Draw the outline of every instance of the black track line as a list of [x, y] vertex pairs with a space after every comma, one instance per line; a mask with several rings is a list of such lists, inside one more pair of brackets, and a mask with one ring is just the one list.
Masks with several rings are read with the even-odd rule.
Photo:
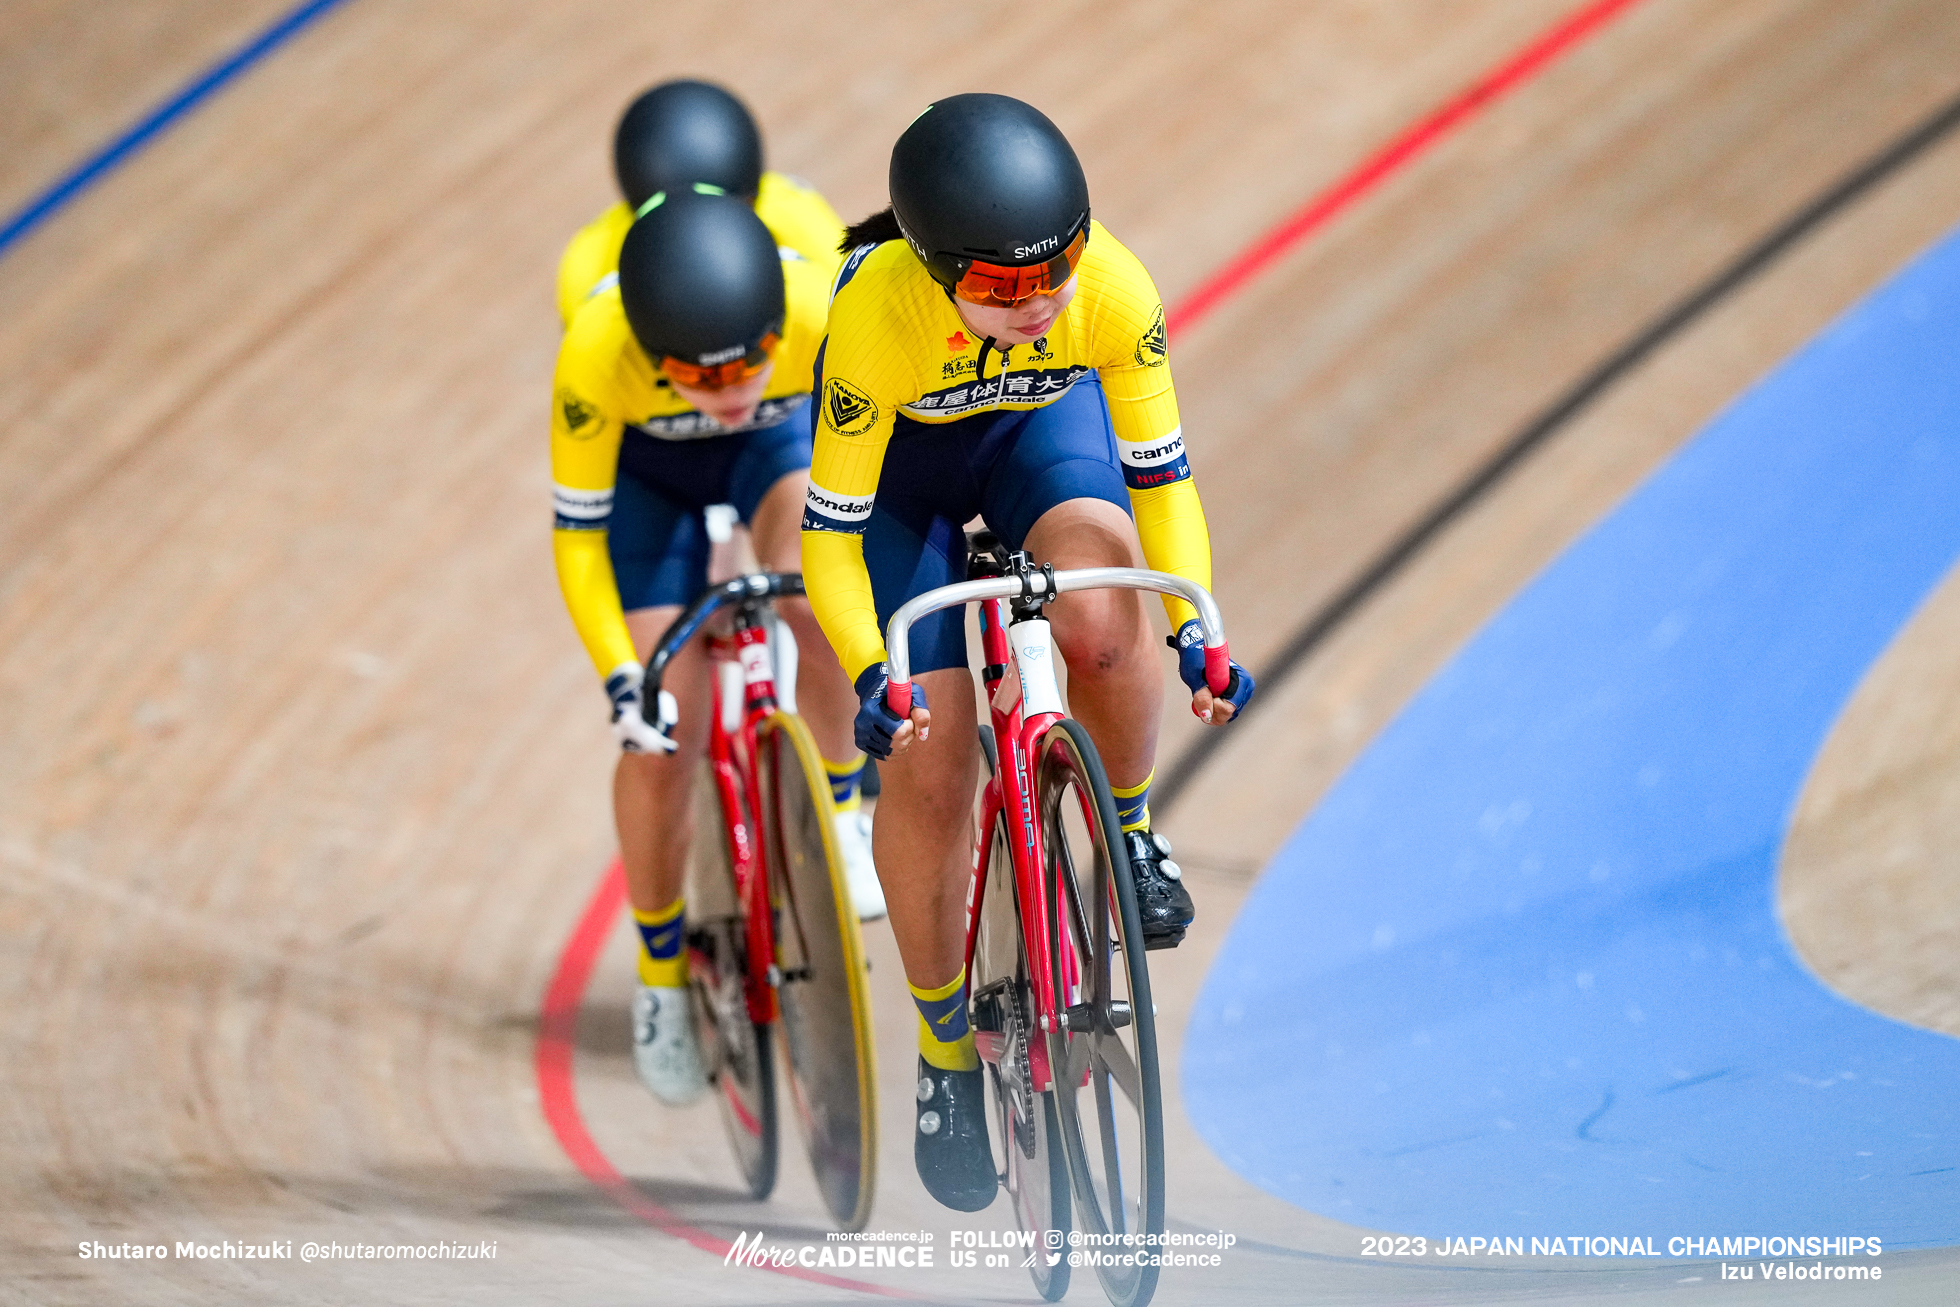
[[[1263, 695], [1270, 697], [1346, 619], [1407, 566], [1428, 544], [1632, 369], [1773, 263], [1799, 241], [1960, 126], [1960, 99], [1957, 95], [1806, 204], [1693, 291], [1643, 327], [1510, 438], [1492, 456], [1392, 542], [1337, 593], [1308, 617], [1255, 675]], [[1154, 787], [1153, 801], [1165, 811], [1185, 793], [1207, 762], [1233, 738], [1229, 731], [1207, 729], [1170, 764]]]

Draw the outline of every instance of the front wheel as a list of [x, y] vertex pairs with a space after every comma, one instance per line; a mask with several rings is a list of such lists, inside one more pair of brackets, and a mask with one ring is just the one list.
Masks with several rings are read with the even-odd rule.
[[1062, 1029], [1047, 1033], [1061, 1127], [1079, 1222], [1098, 1239], [1096, 1272], [1115, 1307], [1142, 1307], [1156, 1290], [1164, 1224], [1164, 1152], [1157, 1042], [1145, 947], [1127, 852], [1106, 774], [1083, 726], [1065, 718], [1043, 735], [1037, 756], [1035, 794], [1044, 858], [1044, 885], [1051, 896], [1051, 947], [1058, 1004], [1064, 1006]]
[[1007, 822], [1004, 816], [993, 824], [980, 904], [969, 989], [970, 1021], [983, 1064], [989, 1110], [988, 1119], [997, 1173], [1013, 1210], [1018, 1230], [1033, 1237], [1027, 1264], [1036, 1290], [1046, 1301], [1057, 1301], [1067, 1292], [1070, 1270], [1066, 1257], [1054, 1255], [1063, 1247], [1070, 1224], [1069, 1180], [1060, 1139], [1054, 1092], [1039, 1087], [1046, 1072], [1046, 1049], [1035, 1021], [1036, 1007], [1018, 904]]
[[705, 1066], [712, 1082], [724, 1129], [748, 1195], [759, 1200], [769, 1196], [777, 1179], [778, 1121], [769, 1027], [752, 1022], [747, 1000], [749, 973], [746, 934], [736, 891], [731, 835], [745, 819], [742, 796], [732, 774], [719, 780], [712, 763], [704, 762], [693, 793], [694, 835], [687, 862], [686, 899], [690, 915], [687, 946], [694, 1021]]

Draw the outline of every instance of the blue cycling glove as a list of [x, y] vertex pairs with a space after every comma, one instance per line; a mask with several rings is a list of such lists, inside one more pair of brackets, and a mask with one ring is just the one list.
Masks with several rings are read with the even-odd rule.
[[[878, 663], [868, 668], [856, 678], [855, 687], [861, 704], [854, 721], [855, 743], [860, 750], [882, 760], [891, 757], [894, 733], [910, 718], [899, 718], [885, 701], [889, 678], [886, 664]], [[911, 687], [913, 708], [927, 708], [924, 689], [915, 681]]]
[[[1201, 622], [1194, 618], [1186, 622], [1175, 637], [1167, 637], [1166, 642], [1178, 650], [1180, 678], [1193, 693], [1208, 686], [1206, 675], [1206, 656]], [[1225, 690], [1213, 697], [1233, 705], [1235, 721], [1253, 697], [1256, 687], [1254, 679], [1235, 659], [1229, 662], [1231, 674]]]

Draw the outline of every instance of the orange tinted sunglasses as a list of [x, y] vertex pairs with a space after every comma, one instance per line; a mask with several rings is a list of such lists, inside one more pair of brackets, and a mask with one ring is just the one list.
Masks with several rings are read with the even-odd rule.
[[771, 332], [742, 357], [717, 365], [702, 365], [673, 356], [663, 356], [657, 362], [670, 382], [696, 389], [717, 390], [740, 384], [753, 378], [767, 365], [780, 339], [779, 333]]
[[975, 261], [968, 265], [952, 289], [956, 298], [979, 305], [1005, 307], [1017, 305], [1034, 296], [1055, 293], [1073, 276], [1086, 244], [1088, 230], [1085, 224], [1061, 253], [1044, 263], [1013, 267]]

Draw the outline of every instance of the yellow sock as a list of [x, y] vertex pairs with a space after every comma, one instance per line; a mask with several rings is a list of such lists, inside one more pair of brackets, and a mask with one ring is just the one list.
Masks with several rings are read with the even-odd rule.
[[859, 753], [852, 761], [840, 763], [825, 759], [824, 765], [830, 783], [835, 810], [840, 813], [856, 812], [861, 806], [860, 788], [866, 760], [865, 755]]
[[633, 915], [642, 943], [638, 961], [639, 982], [647, 986], [673, 988], [684, 987], [689, 979], [683, 946], [684, 932], [684, 899], [676, 899], [673, 903], [650, 914], [633, 908]]
[[1115, 797], [1121, 829], [1127, 832], [1148, 829], [1150, 821], [1148, 803], [1149, 790], [1154, 779], [1154, 768], [1141, 784], [1130, 788], [1119, 788], [1112, 786], [1111, 793]]
[[963, 973], [944, 986], [930, 990], [909, 986], [919, 1013], [919, 1049], [926, 1063], [939, 1069], [964, 1071], [978, 1069], [979, 1061], [973, 1036], [967, 1021], [965, 979]]

